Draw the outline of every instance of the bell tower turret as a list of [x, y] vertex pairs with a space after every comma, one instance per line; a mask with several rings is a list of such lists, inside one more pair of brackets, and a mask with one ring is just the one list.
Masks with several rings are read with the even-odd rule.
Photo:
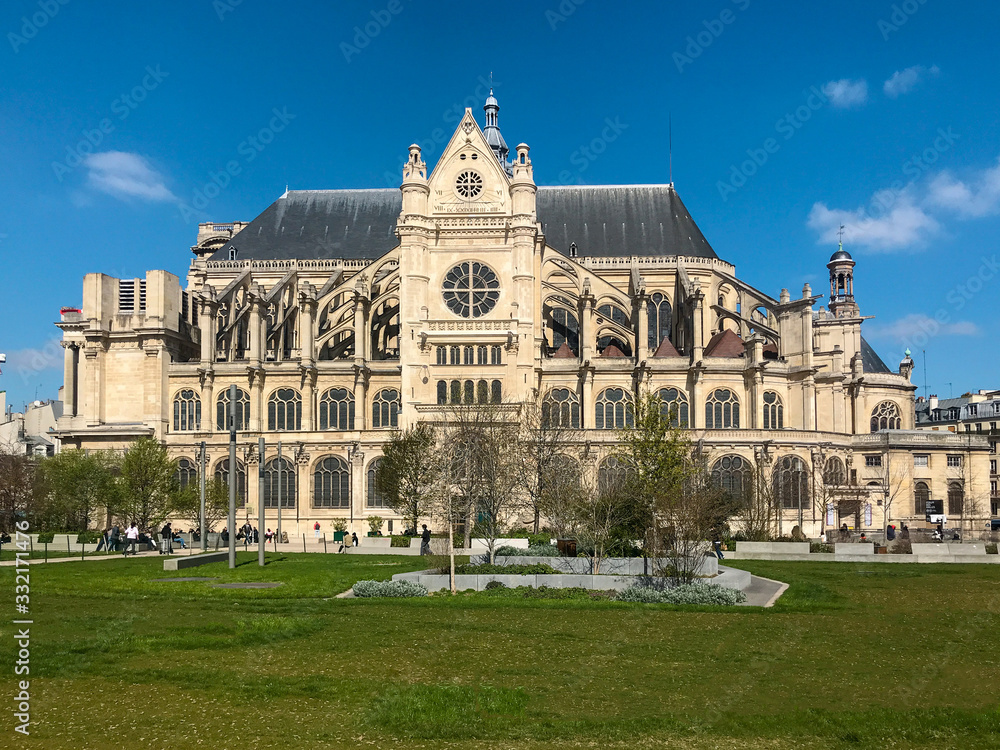
[[855, 264], [850, 254], [843, 249], [842, 240], [838, 249], [832, 256], [827, 266], [830, 273], [830, 293], [829, 310], [836, 317], [858, 317], [860, 313], [853, 292], [853, 271]]

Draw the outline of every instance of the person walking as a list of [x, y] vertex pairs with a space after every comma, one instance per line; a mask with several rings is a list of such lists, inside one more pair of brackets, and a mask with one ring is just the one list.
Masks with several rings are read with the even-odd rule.
[[109, 540], [109, 548], [111, 552], [117, 552], [121, 536], [120, 528], [116, 522], [111, 529]]
[[314, 530], [315, 538], [318, 540], [320, 537], [320, 524], [317, 520], [314, 525]]
[[359, 545], [359, 541], [356, 533], [352, 531], [351, 536], [352, 547], [358, 547]]
[[725, 559], [721, 548], [722, 544], [720, 536], [718, 531], [713, 531], [712, 538], [712, 542], [714, 550], [716, 557], [720, 560]]
[[173, 534], [170, 522], [166, 522], [162, 528], [160, 536], [161, 540], [160, 554], [167, 554], [173, 552]]
[[422, 524], [422, 529], [421, 538], [420, 555], [431, 555], [430, 546], [431, 533], [426, 524]]
[[95, 551], [95, 553], [100, 551], [104, 549], [110, 550], [109, 542], [110, 536], [110, 529], [105, 529], [103, 530], [101, 538]]
[[130, 548], [134, 557], [137, 553], [137, 549], [136, 546], [139, 534], [138, 529], [135, 523], [131, 522], [126, 532], [126, 542], [123, 556], [128, 556]]

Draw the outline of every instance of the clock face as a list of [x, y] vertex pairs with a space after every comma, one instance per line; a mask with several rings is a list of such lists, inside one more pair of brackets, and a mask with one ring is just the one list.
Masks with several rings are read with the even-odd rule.
[[484, 264], [474, 261], [466, 261], [455, 266], [446, 274], [443, 284], [443, 297], [448, 308], [461, 317], [470, 318], [477, 318], [488, 313], [495, 307], [500, 295], [500, 285], [496, 274]]
[[482, 194], [484, 182], [482, 176], [477, 172], [473, 170], [465, 170], [459, 174], [456, 179], [455, 188], [457, 194], [462, 198], [466, 200], [473, 200], [477, 198]]

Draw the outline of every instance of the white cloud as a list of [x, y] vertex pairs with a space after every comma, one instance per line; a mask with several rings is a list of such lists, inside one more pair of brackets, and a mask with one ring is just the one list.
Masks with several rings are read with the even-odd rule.
[[901, 71], [896, 71], [883, 85], [884, 94], [894, 99], [913, 90], [926, 76], [937, 76], [941, 72], [937, 66], [933, 66], [929, 69], [920, 65], [905, 68]]
[[111, 151], [92, 154], [86, 157], [85, 164], [88, 169], [88, 185], [97, 190], [121, 199], [135, 198], [148, 201], [173, 201], [175, 197], [165, 184], [164, 177], [150, 166], [146, 158], [134, 153]]
[[2, 366], [6, 375], [18, 375], [24, 383], [31, 381], [33, 376], [44, 371], [57, 369], [63, 367], [63, 351], [60, 345], [60, 339], [54, 338], [48, 341], [43, 348], [29, 348], [8, 352], [6, 364]]
[[975, 218], [1000, 213], [1000, 159], [997, 164], [975, 175], [967, 182], [957, 179], [948, 171], [940, 172], [929, 184], [927, 201], [930, 205], [954, 211], [962, 218]]
[[942, 323], [929, 316], [919, 313], [915, 313], [889, 323], [871, 326], [869, 332], [873, 338], [892, 339], [903, 343], [911, 341], [918, 336], [931, 337], [940, 335], [953, 336], [976, 336], [981, 332], [976, 324], [970, 321], [959, 321]]
[[863, 79], [854, 80], [846, 79], [831, 81], [822, 86], [822, 91], [828, 98], [833, 106], [839, 108], [850, 108], [863, 105], [867, 101], [868, 93], [867, 81]]
[[871, 204], [880, 208], [877, 216], [871, 216], [863, 206], [854, 210], [831, 209], [824, 203], [818, 202], [813, 205], [808, 218], [808, 226], [820, 234], [819, 242], [833, 244], [838, 241], [838, 232], [841, 225], [845, 227], [844, 241], [849, 243], [863, 245], [876, 250], [890, 251], [923, 246], [929, 236], [937, 232], [940, 227], [937, 221], [915, 202], [912, 188], [908, 187], [896, 195], [887, 190], [877, 193]]

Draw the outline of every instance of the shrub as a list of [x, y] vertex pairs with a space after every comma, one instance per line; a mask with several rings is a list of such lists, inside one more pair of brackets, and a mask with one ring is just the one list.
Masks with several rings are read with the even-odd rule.
[[897, 539], [889, 549], [889, 554], [912, 554], [912, 548], [910, 540]]
[[94, 530], [86, 530], [88, 531], [83, 531], [78, 534], [76, 542], [79, 544], [95, 544], [101, 540], [102, 536], [102, 532]]
[[986, 554], [998, 554], [998, 543], [989, 543], [991, 544], [986, 544], [985, 548]]
[[543, 534], [528, 534], [529, 546], [550, 546], [550, 541], [552, 537], [548, 533]]
[[368, 517], [367, 521], [369, 526], [369, 530], [372, 535], [377, 535], [381, 530], [383, 523], [383, 518], [377, 515], [373, 515]]
[[391, 538], [391, 547], [408, 548], [410, 544], [411, 537], [402, 535], [393, 535]]
[[556, 547], [547, 543], [543, 545], [532, 545], [525, 549], [506, 546], [497, 547], [495, 551], [495, 556], [517, 556], [540, 557], [558, 557], [560, 553]]
[[52, 543], [54, 538], [54, 532], [43, 532], [39, 533], [38, 538], [38, 544]]
[[714, 584], [687, 584], [669, 588], [662, 588], [639, 584], [635, 584], [618, 593], [616, 600], [625, 602], [709, 605], [731, 606], [746, 601], [746, 595], [741, 591], [724, 588]]
[[365, 598], [385, 597], [404, 598], [427, 596], [428, 592], [427, 588], [420, 584], [414, 582], [402, 580], [398, 581], [380, 581], [365, 580], [354, 583], [353, 590], [356, 597]]
[[487, 583], [484, 590], [504, 589], [509, 588], [502, 582], [493, 580]]
[[833, 545], [816, 542], [810, 542], [810, 553], [832, 553], [835, 551]]
[[559, 571], [546, 564], [517, 565], [471, 564], [456, 565], [455, 574], [467, 574], [474, 575], [489, 574], [522, 575], [551, 574], [558, 575]]

